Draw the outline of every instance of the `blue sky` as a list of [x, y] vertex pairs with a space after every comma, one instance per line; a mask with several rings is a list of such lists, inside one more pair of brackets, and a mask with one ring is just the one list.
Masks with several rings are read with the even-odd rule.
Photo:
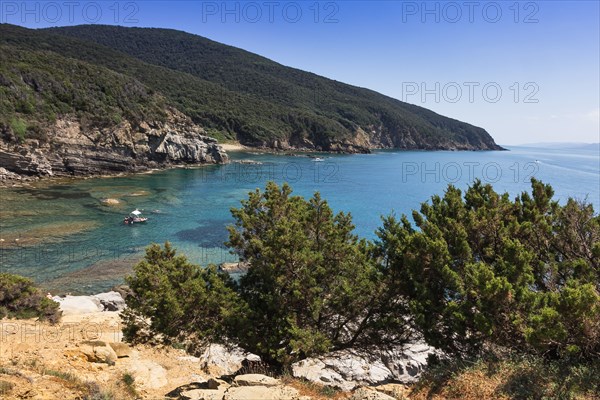
[[309, 71], [340, 81], [372, 89], [388, 95], [485, 128], [502, 144], [557, 141], [599, 142], [600, 132], [599, 112], [600, 106], [600, 10], [598, 1], [458, 1], [454, 2], [420, 1], [224, 1], [83, 1], [29, 2], [0, 0], [0, 20], [33, 28], [88, 23], [116, 24], [125, 26], [173, 28], [197, 34], [260, 54], [283, 64]]

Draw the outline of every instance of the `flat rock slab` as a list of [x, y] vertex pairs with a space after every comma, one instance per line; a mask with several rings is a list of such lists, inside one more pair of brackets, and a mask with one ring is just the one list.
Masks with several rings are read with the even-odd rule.
[[71, 296], [69, 295], [65, 297], [54, 296], [53, 300], [59, 303], [60, 310], [62, 311], [64, 316], [85, 314], [101, 312], [104, 308], [99, 300], [93, 296]]
[[204, 389], [195, 389], [193, 390], [185, 391], [180, 394], [178, 399], [185, 400], [222, 400], [225, 394], [225, 389], [220, 390]]
[[243, 375], [239, 375], [234, 378], [234, 382], [239, 386], [264, 386], [269, 387], [281, 385], [281, 380], [260, 374], [245, 374]]
[[395, 398], [383, 393], [373, 390], [365, 388], [358, 388], [352, 395], [348, 400], [395, 400]]
[[285, 386], [273, 386], [269, 387], [265, 386], [242, 386], [238, 387], [232, 387], [227, 390], [222, 400], [258, 400], [256, 399], [265, 400], [300, 400], [301, 396], [297, 390], [293, 388]]

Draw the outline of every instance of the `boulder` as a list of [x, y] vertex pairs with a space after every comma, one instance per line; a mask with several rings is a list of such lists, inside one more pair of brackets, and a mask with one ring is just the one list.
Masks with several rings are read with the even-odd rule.
[[80, 351], [84, 354], [88, 362], [105, 363], [109, 365], [114, 365], [117, 360], [117, 355], [113, 349], [104, 342], [100, 341], [87, 341], [81, 343]]
[[117, 356], [118, 358], [122, 358], [131, 356], [131, 348], [125, 343], [119, 342], [115, 342], [113, 343], [109, 343], [109, 345], [113, 350]]
[[355, 391], [349, 399], [350, 400], [396, 400], [395, 398], [383, 393], [373, 390], [367, 388], [361, 387]]
[[302, 360], [292, 365], [292, 372], [294, 377], [303, 378], [316, 383], [337, 387], [345, 391], [349, 391], [361, 385], [373, 385], [396, 381], [402, 383], [410, 383], [416, 381], [426, 365], [428, 355], [434, 353], [433, 349], [423, 343], [416, 343], [388, 351], [374, 352], [368, 354], [350, 350], [344, 350], [333, 352], [321, 357]]
[[93, 297], [97, 299], [103, 307], [103, 311], [122, 311], [126, 306], [125, 301], [120, 293], [115, 291], [105, 293], [101, 293], [94, 296]]
[[234, 382], [239, 386], [266, 386], [268, 387], [281, 385], [281, 380], [260, 374], [245, 374], [243, 375], [239, 375], [234, 378]]
[[132, 290], [130, 289], [128, 285], [121, 284], [123, 285], [118, 285], [112, 288], [111, 291], [118, 292], [125, 301], [127, 297], [132, 294]]
[[223, 400], [258, 400], [256, 399], [265, 400], [300, 400], [301, 397], [297, 389], [286, 386], [242, 386], [238, 387], [232, 387], [227, 390], [224, 395]]
[[69, 295], [65, 297], [54, 296], [53, 300], [59, 303], [60, 310], [63, 312], [63, 316], [84, 314], [101, 312], [104, 308], [101, 303], [100, 300], [93, 296], [71, 296]]
[[136, 360], [131, 360], [123, 361], [127, 371], [134, 376], [137, 387], [138, 386], [142, 389], [158, 389], [168, 384], [167, 372], [164, 367], [157, 363], [149, 360], [138, 359]]
[[249, 353], [238, 347], [234, 346], [226, 346], [218, 344], [210, 344], [200, 357], [200, 365], [203, 370], [210, 375], [214, 376], [231, 375], [238, 371], [243, 366], [245, 362], [253, 363], [254, 362], [260, 362], [260, 357], [256, 355]]

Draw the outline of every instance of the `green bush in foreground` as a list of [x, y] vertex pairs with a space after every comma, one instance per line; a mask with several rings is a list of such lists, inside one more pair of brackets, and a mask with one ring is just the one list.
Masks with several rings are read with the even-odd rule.
[[531, 195], [525, 192], [514, 200], [477, 181], [464, 193], [450, 185], [443, 197], [435, 196], [413, 215], [416, 227], [406, 218], [385, 217], [375, 244], [356, 238], [350, 215], [334, 212], [318, 194], [309, 199], [291, 195], [291, 187], [269, 183], [264, 191], [251, 192], [240, 208], [232, 210], [236, 225], [229, 227], [229, 246], [250, 269], [236, 284], [212, 267], [205, 269], [189, 263], [183, 256], [176, 256], [170, 245], [148, 247], [145, 260], [135, 267], [135, 275], [127, 280], [134, 293], [127, 301], [125, 337], [138, 341], [143, 334], [157, 335], [170, 343], [234, 342], [272, 365], [285, 367], [297, 360], [341, 349], [367, 350], [401, 344], [413, 338], [415, 330], [431, 345], [460, 358], [471, 359], [485, 352], [532, 354], [548, 358], [586, 362], [600, 357], [600, 220], [591, 206], [571, 199], [563, 206], [552, 200], [552, 188], [533, 179]]
[[411, 333], [404, 318], [405, 310], [402, 304], [394, 302], [389, 296], [386, 276], [369, 255], [370, 245], [352, 233], [354, 229], [350, 215], [343, 213], [335, 214], [318, 193], [309, 199], [291, 195], [292, 189], [287, 185], [279, 187], [271, 181], [264, 192], [257, 190], [249, 194], [248, 200], [243, 200], [241, 208], [231, 210], [237, 224], [228, 228], [230, 237], [228, 244], [250, 269], [241, 279], [238, 293], [247, 306], [243, 320], [246, 328], [238, 331], [237, 339], [242, 347], [261, 356], [266, 362], [288, 364], [300, 359], [346, 348], [365, 349], [406, 343]]
[[128, 307], [122, 314], [125, 326], [123, 330], [125, 338], [133, 342], [147, 340], [160, 333], [164, 342], [171, 343], [186, 343], [196, 345], [204, 344], [208, 340], [218, 342], [230, 334], [229, 327], [233, 326], [232, 317], [238, 315], [239, 300], [233, 288], [233, 283], [228, 275], [218, 272], [214, 266], [204, 269], [188, 262], [185, 256], [178, 256], [168, 241], [163, 248], [155, 244], [147, 248], [145, 259], [134, 267], [135, 275], [126, 279], [133, 293], [126, 299]]
[[490, 186], [477, 182], [464, 193], [450, 185], [443, 197], [435, 196], [421, 207], [421, 213], [413, 212], [416, 229], [404, 217], [399, 221], [393, 216], [385, 218], [383, 227], [378, 231], [380, 252], [391, 279], [410, 305], [412, 314], [428, 343], [447, 352], [468, 356], [495, 345], [520, 351], [537, 353], [549, 357], [575, 356], [592, 358], [600, 356], [600, 217], [594, 215], [593, 206], [579, 203], [571, 199], [563, 206], [552, 200], [552, 187], [532, 179], [532, 196], [524, 192], [512, 202], [507, 194], [500, 195]]
[[6, 317], [23, 319], [36, 318], [54, 323], [59, 321], [61, 314], [58, 303], [45, 297], [41, 290], [29, 279], [16, 275], [5, 273], [0, 273], [0, 319]]

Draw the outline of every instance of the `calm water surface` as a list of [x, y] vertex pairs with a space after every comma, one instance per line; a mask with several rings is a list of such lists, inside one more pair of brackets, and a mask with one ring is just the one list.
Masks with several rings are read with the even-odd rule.
[[[60, 183], [43, 183], [27, 188], [0, 189], [0, 271], [17, 273], [31, 277], [53, 292], [91, 293], [106, 290], [119, 283], [142, 254], [145, 246], [152, 242], [162, 243], [168, 240], [193, 261], [202, 265], [236, 260], [222, 245], [227, 237], [226, 226], [232, 222], [230, 207], [237, 207], [249, 192], [271, 180], [290, 183], [296, 194], [309, 196], [318, 190], [336, 210], [350, 211], [353, 216], [357, 235], [373, 239], [375, 230], [380, 224], [380, 216], [392, 212], [409, 213], [432, 195], [443, 191], [450, 182], [464, 189], [474, 178], [493, 183], [497, 191], [508, 191], [512, 196], [529, 189], [531, 175], [553, 185], [558, 200], [565, 201], [569, 196], [587, 200], [598, 210], [600, 206], [600, 155], [595, 151], [544, 149], [511, 147], [509, 152], [411, 152], [383, 151], [368, 155], [325, 155], [322, 163], [309, 158], [260, 154], [232, 153], [232, 159], [258, 161], [260, 165], [237, 164], [173, 170], [123, 177], [65, 181]], [[122, 224], [122, 218], [135, 208], [143, 210], [150, 219], [146, 225], [126, 226]], [[120, 200], [118, 205], [107, 206], [101, 201], [108, 198]]]

